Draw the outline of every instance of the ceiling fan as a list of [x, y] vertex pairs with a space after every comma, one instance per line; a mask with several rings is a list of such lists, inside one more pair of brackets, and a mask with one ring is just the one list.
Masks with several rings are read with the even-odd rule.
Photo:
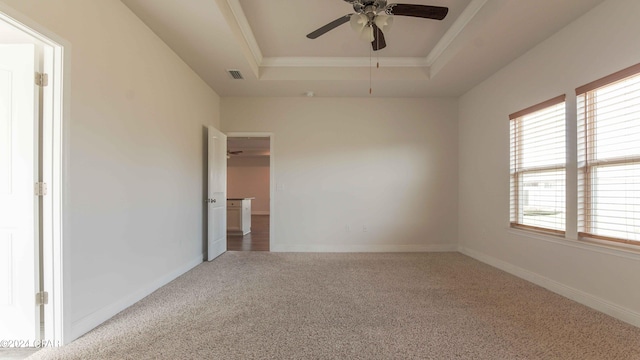
[[227, 158], [229, 158], [233, 155], [238, 155], [243, 153], [243, 151], [241, 150], [235, 151], [231, 151], [227, 150]]
[[352, 5], [355, 13], [348, 14], [333, 21], [308, 34], [307, 38], [314, 39], [347, 22], [350, 22], [353, 29], [359, 33], [361, 39], [372, 43], [372, 47], [375, 52], [386, 47], [386, 42], [384, 36], [384, 32], [389, 29], [392, 23], [394, 15], [416, 17], [430, 19], [441, 20], [445, 18], [448, 12], [448, 7], [408, 4], [387, 4], [387, 0], [343, 0]]

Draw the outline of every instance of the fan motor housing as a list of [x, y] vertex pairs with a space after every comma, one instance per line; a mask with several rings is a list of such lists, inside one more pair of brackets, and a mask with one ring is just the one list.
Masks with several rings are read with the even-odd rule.
[[356, 13], [367, 14], [375, 14], [379, 11], [383, 10], [387, 5], [387, 0], [345, 0], [353, 5], [354, 10]]

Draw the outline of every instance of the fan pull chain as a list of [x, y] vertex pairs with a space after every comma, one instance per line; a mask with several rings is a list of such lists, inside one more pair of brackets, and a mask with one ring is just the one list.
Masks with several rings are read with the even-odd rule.
[[[370, 64], [369, 68], [370, 72], [370, 86], [369, 93], [371, 96], [372, 92], [372, 47], [369, 47], [370, 57]], [[379, 59], [379, 53], [376, 53], [376, 68], [378, 69], [380, 68]], [[376, 49], [379, 49], [380, 43], [379, 44], [380, 38], [379, 36], [375, 36], [376, 45]], [[380, 30], [374, 29], [374, 31], [378, 31]]]
[[377, 68], [378, 70], [380, 66], [379, 63], [379, 48], [380, 50], [379, 44], [380, 46], [379, 41], [379, 36], [377, 36], [376, 39], [377, 44], [376, 48], [378, 49], [376, 53], [377, 63]]
[[372, 92], [372, 51], [371, 47], [369, 47], [370, 57], [369, 75], [370, 79], [370, 86], [369, 93], [371, 96]]

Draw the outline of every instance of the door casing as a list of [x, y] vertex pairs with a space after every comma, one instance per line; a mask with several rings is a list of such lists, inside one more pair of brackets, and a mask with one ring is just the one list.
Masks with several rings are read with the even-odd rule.
[[69, 264], [69, 219], [65, 215], [69, 206], [69, 191], [70, 185], [68, 181], [69, 165], [69, 155], [70, 111], [70, 43], [14, 9], [0, 2], [0, 25], [13, 27], [26, 35], [43, 44], [43, 69], [49, 76], [49, 84], [44, 88], [40, 107], [42, 111], [42, 149], [41, 172], [42, 179], [47, 185], [47, 195], [42, 198], [42, 215], [41, 219], [43, 283], [45, 289], [49, 294], [49, 300], [44, 312], [45, 325], [44, 335], [40, 341], [42, 346], [58, 346], [71, 341], [70, 336], [71, 322], [68, 318], [70, 302], [64, 301], [63, 293], [70, 283], [70, 273], [64, 271], [64, 263]]

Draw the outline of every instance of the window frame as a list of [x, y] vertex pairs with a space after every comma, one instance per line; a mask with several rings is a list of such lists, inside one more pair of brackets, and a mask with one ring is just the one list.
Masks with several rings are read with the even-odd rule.
[[509, 220], [511, 228], [534, 231], [552, 235], [563, 236], [566, 234], [566, 218], [565, 216], [564, 230], [528, 225], [518, 222], [520, 205], [520, 190], [519, 186], [522, 178], [525, 174], [544, 171], [563, 170], [565, 174], [565, 210], [566, 216], [566, 194], [567, 170], [566, 153], [567, 135], [565, 129], [565, 158], [561, 168], [557, 164], [541, 166], [531, 167], [524, 169], [512, 169], [512, 163], [519, 163], [518, 154], [513, 154], [511, 142], [515, 140], [511, 136], [518, 135], [517, 146], [519, 149], [523, 141], [523, 132], [518, 130], [512, 132], [511, 127], [513, 121], [516, 127], [519, 125], [518, 120], [527, 115], [564, 103], [565, 111], [563, 118], [565, 125], [567, 120], [566, 111], [566, 93], [550, 99], [516, 112], [509, 115], [510, 127], [509, 133], [510, 145], [510, 193], [509, 197], [510, 203], [510, 218]]
[[[600, 159], [596, 158], [594, 146], [589, 145], [593, 143], [590, 139], [596, 138], [596, 125], [597, 117], [590, 115], [596, 109], [597, 101], [593, 92], [631, 77], [640, 76], [640, 63], [629, 67], [581, 86], [575, 89], [577, 99], [584, 95], [584, 116], [580, 118], [580, 101], [576, 101], [578, 127], [577, 131], [578, 139], [584, 138], [584, 148], [580, 149], [581, 144], [578, 140], [578, 160], [577, 169], [579, 178], [578, 183], [578, 238], [582, 240], [600, 240], [636, 246], [640, 246], [640, 241], [601, 235], [591, 233], [594, 220], [586, 220], [593, 217], [593, 203], [594, 169], [604, 166], [617, 166], [625, 164], [631, 165], [640, 164], [640, 155], [615, 157]], [[580, 127], [584, 127], [584, 134], [580, 133]]]

